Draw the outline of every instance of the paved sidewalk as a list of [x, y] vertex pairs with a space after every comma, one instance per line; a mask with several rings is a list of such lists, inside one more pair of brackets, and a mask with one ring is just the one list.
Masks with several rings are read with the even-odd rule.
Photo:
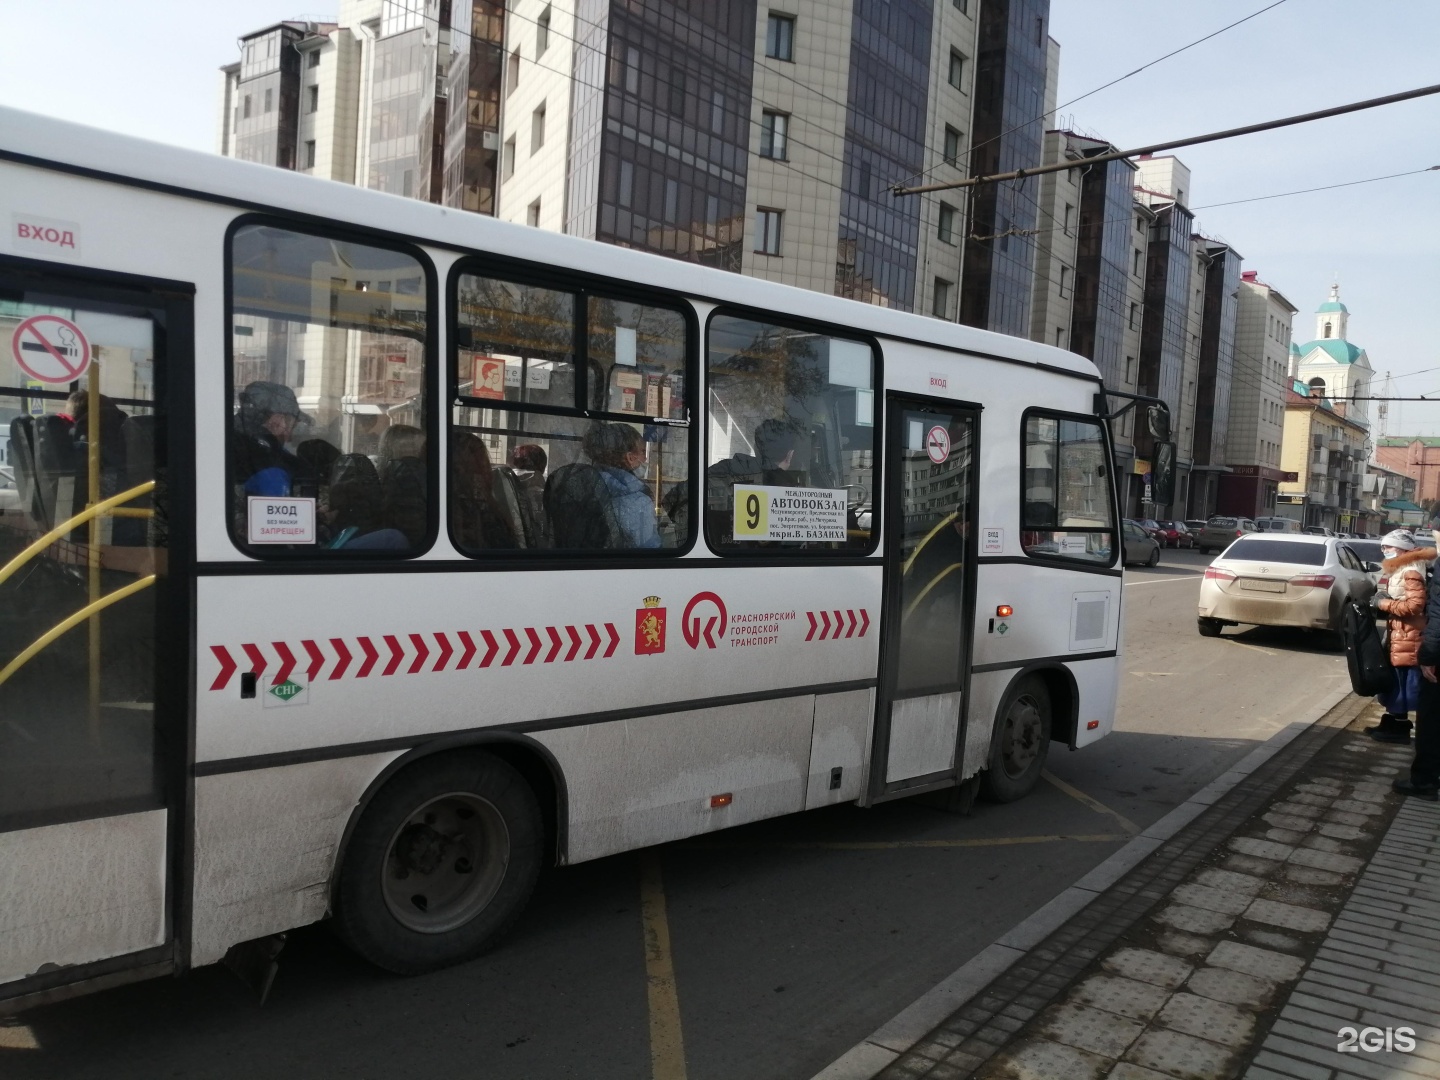
[[[992, 972], [973, 986], [955, 988], [954, 1010], [922, 1033], [906, 1034], [903, 1014], [868, 1042], [889, 1059], [867, 1072], [878, 1080], [1101, 1080], [1202, 1080], [1235, 1077], [1329, 1080], [1333, 1077], [1440, 1077], [1440, 806], [1394, 795], [1389, 782], [1409, 764], [1409, 748], [1376, 744], [1359, 731], [1379, 710], [1349, 696], [1321, 720], [1226, 785], [1229, 791], [1177, 818], [1127, 865], [1102, 880], [1083, 880], [1052, 902], [1050, 917], [1029, 920], [990, 948]], [[985, 972], [984, 953], [972, 970]]]

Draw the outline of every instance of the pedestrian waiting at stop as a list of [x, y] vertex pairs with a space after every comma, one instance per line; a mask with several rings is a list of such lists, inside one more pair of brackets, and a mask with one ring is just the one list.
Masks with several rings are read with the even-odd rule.
[[[1440, 575], [1432, 575], [1426, 609], [1426, 620], [1417, 657], [1422, 677], [1415, 709], [1415, 752], [1408, 777], [1397, 778], [1391, 786], [1396, 792], [1434, 802], [1440, 800], [1440, 678], [1437, 674], [1437, 667], [1440, 663]], [[1435, 531], [1436, 544], [1440, 548], [1440, 530]]]
[[1394, 530], [1380, 540], [1383, 555], [1382, 574], [1386, 579], [1386, 589], [1373, 600], [1375, 611], [1386, 618], [1390, 662], [1395, 676], [1392, 690], [1376, 698], [1385, 710], [1378, 725], [1365, 729], [1371, 737], [1380, 742], [1409, 743], [1412, 727], [1409, 714], [1415, 710], [1421, 681], [1417, 658], [1426, 622], [1426, 565], [1437, 556], [1434, 548], [1420, 548], [1409, 531]]

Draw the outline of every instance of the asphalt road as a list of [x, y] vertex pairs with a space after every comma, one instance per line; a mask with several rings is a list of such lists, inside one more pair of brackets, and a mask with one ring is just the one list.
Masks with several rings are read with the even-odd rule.
[[839, 806], [549, 873], [513, 936], [487, 958], [433, 975], [399, 980], [373, 971], [336, 945], [323, 924], [291, 934], [270, 999], [262, 1009], [235, 976], [220, 967], [111, 991], [0, 1022], [0, 1074], [8, 1079], [307, 1078], [477, 1077], [486, 1080], [645, 1080], [806, 1080], [1000, 935], [1288, 722], [1311, 712], [1345, 680], [1344, 658], [1332, 644], [1299, 632], [1253, 629], [1202, 640], [1195, 630], [1195, 601], [1203, 557], [1167, 551], [1162, 566], [1126, 575], [1125, 670], [1115, 734], [1082, 752], [1054, 751], [1048, 779], [1025, 801], [1007, 806], [980, 805], [966, 818], [906, 800], [867, 810]]

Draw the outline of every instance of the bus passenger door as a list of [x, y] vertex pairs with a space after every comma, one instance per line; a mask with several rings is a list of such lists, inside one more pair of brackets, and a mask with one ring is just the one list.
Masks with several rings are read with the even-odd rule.
[[168, 464], [185, 456], [169, 424], [166, 396], [179, 351], [189, 352], [191, 298], [185, 286], [156, 287], [0, 257], [0, 699], [0, 998], [32, 1004], [59, 997], [75, 984], [108, 985], [175, 967], [174, 872], [187, 745], [186, 709], [192, 664], [185, 634], [183, 588], [171, 588], [170, 537], [181, 543], [185, 520], [171, 493], [184, 481]]
[[963, 707], [970, 646], [968, 628], [973, 623], [975, 449], [979, 410], [944, 401], [891, 395], [886, 427], [885, 634], [871, 781], [871, 799], [879, 799], [955, 780], [963, 741]]

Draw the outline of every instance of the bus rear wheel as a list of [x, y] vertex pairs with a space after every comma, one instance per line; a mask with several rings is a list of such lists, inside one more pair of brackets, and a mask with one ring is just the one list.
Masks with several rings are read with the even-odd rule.
[[336, 926], [344, 942], [378, 967], [401, 975], [432, 971], [477, 956], [494, 943], [517, 918], [533, 890], [543, 859], [544, 831], [539, 806], [528, 784], [510, 764], [481, 751], [423, 759], [403, 769], [385, 785], [363, 812], [347, 847], [336, 894]]
[[1052, 726], [1050, 695], [1043, 681], [1035, 676], [1027, 676], [1015, 689], [997, 726], [988, 767], [982, 777], [982, 793], [991, 801], [1004, 803], [1020, 799], [1034, 788], [1044, 767]]

